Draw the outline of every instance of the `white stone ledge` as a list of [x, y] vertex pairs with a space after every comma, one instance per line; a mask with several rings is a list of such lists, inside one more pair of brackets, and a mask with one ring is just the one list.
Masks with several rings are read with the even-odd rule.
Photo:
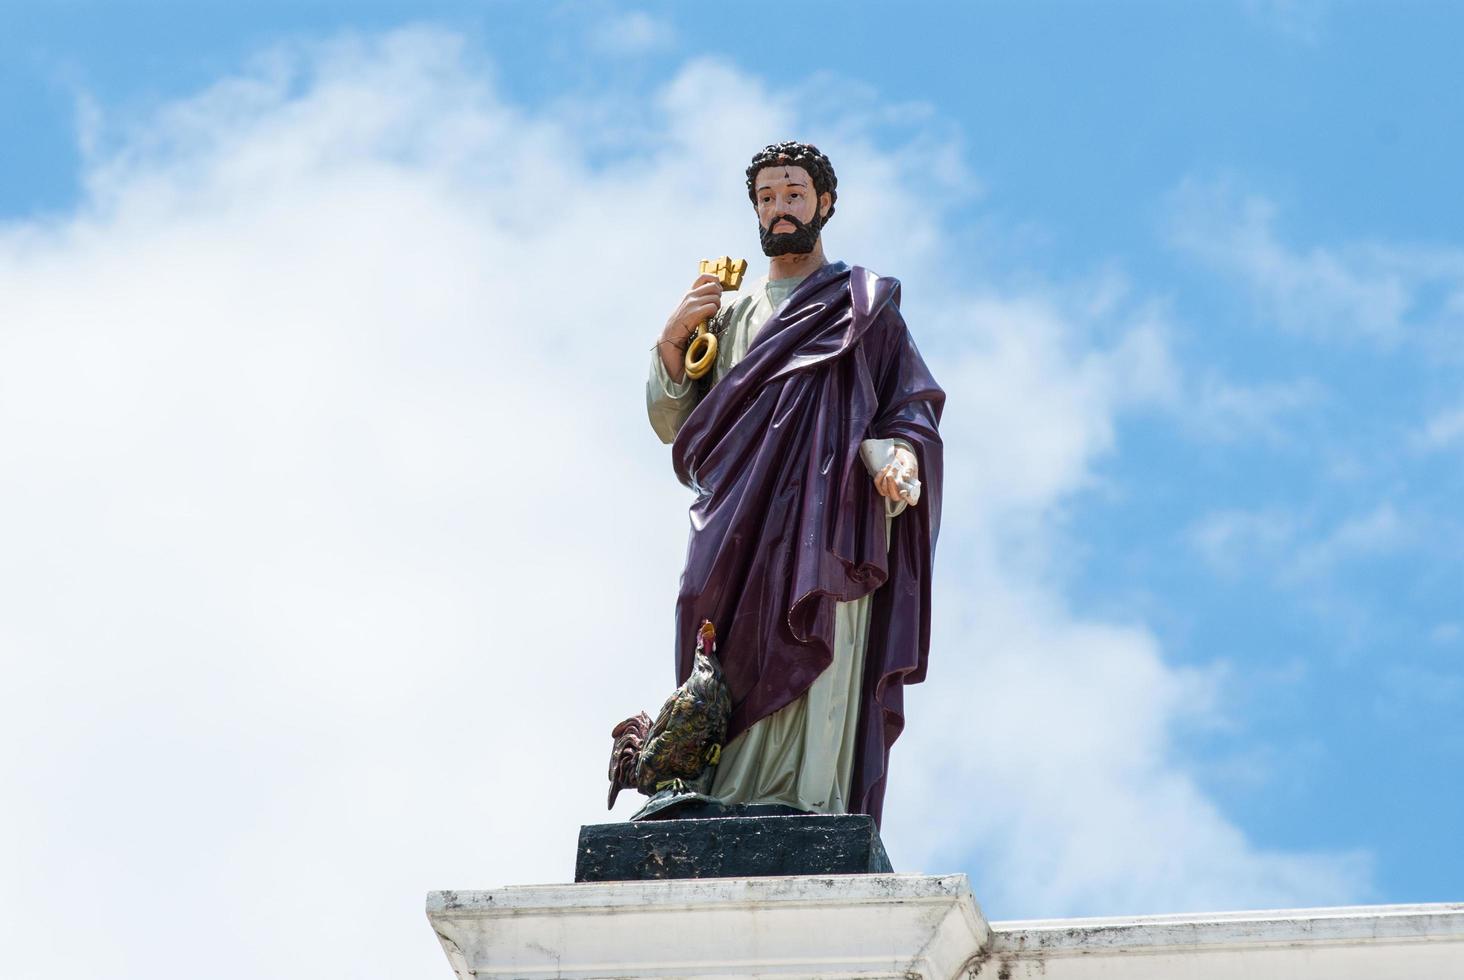
[[1051, 980], [1096, 980], [1122, 977], [1128, 980], [1233, 980], [1237, 977], [1286, 980], [1446, 980], [1464, 977], [1464, 903], [1232, 912], [1206, 914], [1000, 922], [991, 924], [992, 945], [975, 976], [1015, 980], [1038, 976]]
[[780, 907], [826, 906], [832, 901], [841, 906], [903, 902], [949, 902], [971, 894], [964, 874], [936, 877], [905, 874], [690, 879], [512, 886], [490, 891], [441, 891], [429, 893], [427, 903], [428, 914], [491, 915], [506, 910], [527, 914], [558, 914], [571, 901], [577, 910], [608, 912], [651, 904], [663, 910], [701, 908], [711, 899], [723, 906], [775, 904]]
[[996, 951], [1034, 950], [1049, 953], [1089, 954], [1098, 952], [1163, 948], [1314, 944], [1443, 941], [1464, 942], [1464, 904], [1442, 903], [1145, 916], [992, 922], [991, 926]]
[[847, 876], [625, 882], [511, 887], [492, 891], [436, 892], [428, 895], [427, 914], [459, 978], [572, 978], [673, 977], [725, 978], [761, 976], [861, 978], [865, 980], [948, 980], [962, 974], [967, 961], [990, 937], [964, 875], [933, 877], [910, 875], [851, 875]]

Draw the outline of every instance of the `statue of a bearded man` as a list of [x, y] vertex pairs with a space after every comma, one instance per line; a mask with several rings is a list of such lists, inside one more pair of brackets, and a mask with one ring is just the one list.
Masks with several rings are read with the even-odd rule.
[[[929, 647], [931, 575], [941, 504], [942, 446], [937, 427], [945, 396], [926, 368], [899, 310], [900, 282], [825, 257], [821, 233], [834, 211], [838, 183], [829, 159], [814, 146], [787, 141], [756, 153], [746, 173], [769, 274], [725, 295], [715, 275], [701, 275], [671, 314], [655, 348], [647, 390], [648, 414], [658, 436], [672, 447], [676, 476], [695, 493], [687, 558], [677, 603], [676, 662], [678, 684], [691, 672], [698, 626], [711, 620], [734, 711], [711, 794], [728, 803], [780, 803], [808, 812], [881, 814], [890, 747], [903, 728], [903, 685], [924, 679]], [[710, 317], [719, 342], [712, 373], [698, 382], [684, 375], [685, 347], [695, 327]]]

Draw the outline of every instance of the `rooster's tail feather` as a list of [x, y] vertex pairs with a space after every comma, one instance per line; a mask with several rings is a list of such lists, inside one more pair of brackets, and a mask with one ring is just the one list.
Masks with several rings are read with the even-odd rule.
[[644, 711], [618, 724], [611, 733], [614, 740], [608, 775], [610, 782], [607, 809], [613, 809], [619, 790], [636, 786], [636, 771], [640, 755], [650, 730], [652, 721]]

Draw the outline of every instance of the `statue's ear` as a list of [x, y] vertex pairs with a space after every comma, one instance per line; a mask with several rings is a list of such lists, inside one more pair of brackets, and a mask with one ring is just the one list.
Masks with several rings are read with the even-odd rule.
[[819, 211], [820, 217], [827, 217], [832, 205], [832, 198], [830, 192], [823, 192], [819, 197]]

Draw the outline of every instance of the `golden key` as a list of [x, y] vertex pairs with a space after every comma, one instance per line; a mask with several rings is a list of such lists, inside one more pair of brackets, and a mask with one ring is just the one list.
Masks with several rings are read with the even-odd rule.
[[[710, 372], [716, 361], [718, 346], [717, 337], [710, 331], [711, 318], [696, 327], [686, 350], [684, 366], [686, 374], [693, 379], [700, 379]], [[724, 290], [736, 291], [740, 286], [748, 264], [745, 259], [732, 259], [729, 255], [720, 258], [700, 261], [700, 273], [715, 275]]]

